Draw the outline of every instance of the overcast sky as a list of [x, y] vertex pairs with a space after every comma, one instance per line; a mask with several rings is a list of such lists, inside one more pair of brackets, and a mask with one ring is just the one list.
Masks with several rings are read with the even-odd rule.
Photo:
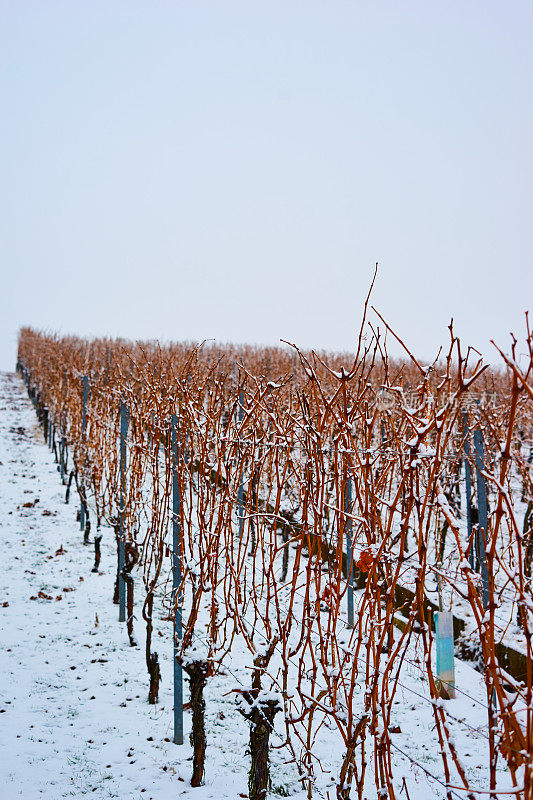
[[422, 359], [429, 360], [445, 340], [451, 315], [462, 338], [493, 358], [489, 337], [507, 343], [509, 330], [523, 331], [523, 311], [532, 306], [533, 3], [528, 0], [351, 0], [223, 0], [123, 0], [3, 0], [0, 7], [1, 91], [1, 246], [0, 369], [14, 368], [17, 329], [23, 324], [68, 333], [182, 340], [211, 338], [221, 341], [276, 343], [283, 337], [306, 347], [352, 349], [374, 263], [381, 264], [373, 302]]

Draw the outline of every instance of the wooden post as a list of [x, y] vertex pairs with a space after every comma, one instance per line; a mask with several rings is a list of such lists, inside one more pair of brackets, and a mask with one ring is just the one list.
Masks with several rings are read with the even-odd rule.
[[178, 441], [178, 418], [175, 414], [171, 416], [172, 473], [173, 497], [172, 506], [172, 526], [173, 538], [172, 561], [173, 586], [172, 593], [172, 604], [175, 612], [174, 621], [173, 654], [174, 668], [173, 672], [174, 682], [174, 744], [183, 744], [183, 679], [182, 668], [177, 659], [178, 651], [178, 641], [182, 639], [182, 597], [179, 591], [181, 580], [180, 506], [181, 502], [178, 475], [178, 460], [180, 455]]

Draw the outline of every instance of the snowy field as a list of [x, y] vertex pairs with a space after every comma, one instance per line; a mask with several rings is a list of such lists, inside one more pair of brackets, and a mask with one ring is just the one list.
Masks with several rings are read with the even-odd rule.
[[[238, 728], [229, 739], [227, 729], [217, 738], [216, 720], [211, 720], [210, 736], [212, 747], [208, 785], [194, 791], [187, 786], [191, 753], [188, 744], [178, 747], [171, 742], [172, 700], [169, 659], [162, 661], [161, 701], [155, 708], [146, 702], [146, 671], [143, 648], [130, 648], [124, 625], [117, 623], [118, 612], [112, 601], [115, 557], [111, 531], [106, 530], [102, 545], [102, 573], [92, 574], [93, 549], [85, 547], [75, 519], [77, 504], [64, 505], [64, 490], [51, 454], [44, 444], [34, 411], [17, 376], [1, 375], [0, 390], [1, 561], [0, 740], [0, 774], [3, 800], [70, 797], [170, 799], [192, 791], [197, 798], [237, 797], [247, 789], [245, 722], [237, 719]], [[167, 649], [171, 652], [169, 623]], [[39, 591], [53, 599], [39, 598]]]
[[[130, 647], [124, 624], [118, 624], [118, 609], [112, 603], [115, 560], [114, 532], [103, 529], [101, 572], [92, 574], [93, 548], [85, 546], [76, 519], [76, 493], [68, 506], [53, 457], [45, 444], [22, 382], [14, 375], [0, 375], [0, 542], [2, 570], [0, 580], [0, 773], [2, 800], [77, 797], [166, 800], [185, 795], [203, 799], [247, 797], [248, 727], [236, 708], [233, 692], [242, 669], [238, 653], [206, 687], [208, 749], [205, 786], [190, 788], [191, 752], [187, 737], [190, 712], [185, 712], [185, 745], [172, 744], [171, 622], [155, 619], [155, 637], [161, 660], [162, 680], [159, 705], [148, 706], [143, 623], [136, 622], [139, 647]], [[394, 721], [395, 775], [401, 776], [396, 796], [412, 800], [445, 798], [442, 767], [427, 685], [422, 672], [414, 666], [406, 668], [398, 694]], [[488, 771], [486, 695], [482, 676], [465, 664], [456, 661], [457, 699], [446, 703], [450, 728], [470, 781], [482, 792], [488, 788]], [[313, 796], [333, 799], [343, 749], [336, 733], [324, 727], [317, 738], [317, 756], [322, 768]], [[307, 797], [282, 747], [272, 752], [272, 796]], [[372, 800], [378, 796], [369, 775], [364, 798]], [[283, 741], [281, 729], [271, 737], [274, 748]], [[501, 789], [510, 788], [502, 762]], [[466, 797], [465, 791], [453, 790], [452, 797]]]

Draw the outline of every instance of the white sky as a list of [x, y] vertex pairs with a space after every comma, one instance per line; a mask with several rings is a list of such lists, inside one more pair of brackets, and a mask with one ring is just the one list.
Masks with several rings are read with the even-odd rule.
[[494, 359], [489, 337], [507, 345], [509, 330], [523, 331], [523, 311], [532, 305], [533, 4], [527, 0], [390, 0], [269, 0], [215, 1], [145, 0], [4, 0], [0, 7], [0, 82], [1, 220], [0, 369], [13, 369], [17, 330], [23, 324], [69, 333], [167, 339], [213, 339], [276, 344], [281, 338], [320, 348], [351, 349], [375, 261], [381, 264], [373, 302], [421, 358], [429, 360], [446, 338], [451, 315], [459, 335]]

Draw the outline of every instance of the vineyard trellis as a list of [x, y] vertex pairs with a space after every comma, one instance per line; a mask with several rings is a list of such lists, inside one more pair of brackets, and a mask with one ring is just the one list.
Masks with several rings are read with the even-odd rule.
[[[45, 334], [26, 328], [20, 332], [18, 362], [68, 493], [73, 481], [80, 498], [80, 525], [87, 545], [93, 529], [96, 572], [104, 523], [114, 532], [117, 550], [115, 597], [133, 646], [135, 591], [144, 619], [148, 702], [157, 703], [160, 679], [159, 658], [152, 641], [154, 604], [159, 604], [174, 628], [174, 742], [183, 744], [183, 673], [188, 677], [192, 713], [193, 787], [202, 784], [206, 768], [205, 686], [219, 670], [231, 671], [231, 655], [238, 647], [247, 667], [235, 683], [236, 708], [250, 724], [249, 797], [263, 800], [269, 789], [269, 742], [276, 734], [310, 799], [319, 762], [313, 748], [323, 727], [343, 745], [335, 789], [338, 799], [363, 798], [372, 782], [379, 797], [398, 798], [408, 784], [395, 776], [395, 753], [402, 750], [391, 739], [391, 714], [406, 664], [420, 671], [427, 685], [443, 776], [430, 775], [444, 786], [447, 798], [479, 796], [451, 735], [445, 698], [453, 694], [449, 649], [455, 611], [468, 618], [468, 642], [456, 642], [463, 655], [471, 647], [481, 662], [487, 693], [490, 794], [496, 796], [499, 758], [506, 764], [512, 787], [502, 793], [531, 800], [533, 736], [531, 649], [533, 536], [532, 431], [532, 335], [526, 326], [527, 359], [519, 362], [514, 338], [503, 369], [489, 369], [472, 349], [464, 353], [451, 325], [447, 354], [425, 368], [407, 351], [407, 361], [390, 360], [380, 331], [362, 327], [354, 357], [304, 352], [294, 345], [283, 349], [76, 339]], [[521, 674], [511, 674], [499, 654], [511, 627], [528, 664]], [[435, 649], [434, 608], [449, 651]], [[400, 609], [397, 598], [408, 590], [412, 599]]]

